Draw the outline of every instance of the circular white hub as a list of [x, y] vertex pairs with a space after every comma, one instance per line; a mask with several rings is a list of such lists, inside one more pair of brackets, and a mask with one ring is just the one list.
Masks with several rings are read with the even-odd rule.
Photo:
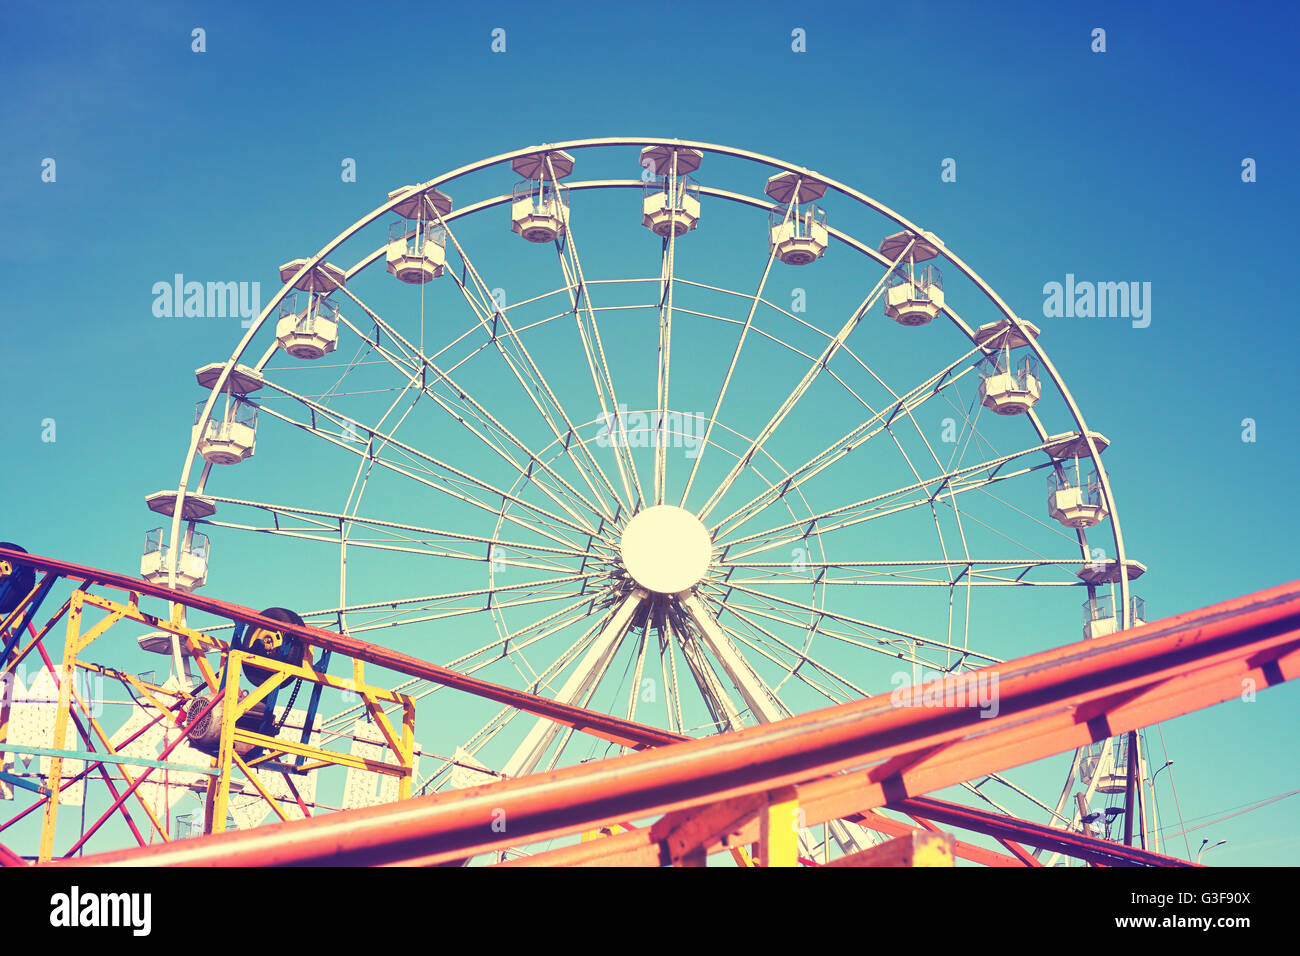
[[705, 527], [693, 513], [674, 505], [657, 505], [636, 513], [623, 530], [619, 547], [624, 567], [638, 585], [655, 593], [674, 594], [689, 590], [701, 581], [708, 570], [712, 551], [712, 542]]

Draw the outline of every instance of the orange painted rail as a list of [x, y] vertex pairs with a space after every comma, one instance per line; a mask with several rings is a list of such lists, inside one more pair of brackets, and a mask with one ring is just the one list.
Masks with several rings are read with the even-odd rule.
[[[453, 863], [479, 853], [783, 788], [792, 788], [809, 825], [901, 801], [985, 774], [1033, 761], [1236, 697], [1247, 687], [1265, 689], [1300, 675], [1300, 580], [1090, 641], [1082, 641], [969, 673], [997, 679], [998, 716], [983, 719], [975, 707], [893, 706], [887, 698], [869, 698], [710, 738], [674, 743], [611, 759], [457, 791], [160, 846], [122, 850], [79, 858], [74, 865], [219, 865]], [[204, 599], [204, 609], [261, 623], [252, 612]], [[308, 627], [308, 636], [340, 637]]]

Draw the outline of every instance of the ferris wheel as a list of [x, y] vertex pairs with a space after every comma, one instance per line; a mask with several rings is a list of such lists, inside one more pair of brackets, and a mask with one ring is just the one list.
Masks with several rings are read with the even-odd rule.
[[[393, 191], [314, 254], [280, 265], [281, 286], [226, 359], [196, 370], [201, 391], [176, 488], [148, 496], [149, 509], [171, 520], [147, 535], [141, 575], [187, 591], [220, 579], [226, 561], [278, 582], [305, 621], [392, 644], [444, 665], [565, 701], [696, 736], [724, 731], [971, 670], [1070, 639], [1082, 604], [1085, 637], [1097, 637], [1146, 618], [1129, 584], [1146, 569], [1128, 558], [1103, 454], [1109, 442], [1090, 427], [1032, 323], [1022, 318], [941, 239], [852, 186], [786, 161], [732, 147], [665, 139], [601, 138], [540, 145], [503, 153]], [[474, 710], [414, 680], [402, 689], [422, 701], [422, 792], [534, 772], [607, 754], [565, 728], [510, 708]], [[1060, 799], [1001, 773], [965, 785], [990, 805], [1061, 826], [1081, 826], [1087, 801], [1068, 806], [1074, 779], [1089, 797], [1125, 774], [1122, 747], [1076, 754]], [[824, 834], [822, 852], [870, 845], [874, 834], [842, 820]], [[342, 698], [324, 728], [345, 728], [359, 713]]]

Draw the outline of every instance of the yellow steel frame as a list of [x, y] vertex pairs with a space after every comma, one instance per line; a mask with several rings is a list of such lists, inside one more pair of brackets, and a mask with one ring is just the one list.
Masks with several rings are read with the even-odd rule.
[[[216, 766], [219, 772], [209, 783], [205, 816], [207, 833], [224, 832], [228, 811], [232, 768], [238, 767], [282, 820], [285, 816], [251, 771], [264, 757], [249, 765], [238, 752], [237, 744], [260, 747], [277, 754], [304, 756], [313, 761], [303, 769], [312, 770], [331, 765], [371, 771], [399, 777], [398, 799], [410, 798], [414, 769], [414, 731], [415, 705], [412, 697], [361, 683], [361, 662], [354, 661], [354, 678], [344, 678], [317, 672], [307, 664], [291, 665], [244, 651], [230, 650], [227, 657], [221, 714], [221, 734]], [[396, 762], [374, 760], [251, 731], [237, 726], [237, 721], [281, 685], [294, 677], [335, 689], [350, 691], [360, 696]], [[271, 674], [243, 697], [239, 696], [241, 677], [247, 662]], [[402, 726], [399, 734], [382, 708], [383, 702], [402, 706]]]
[[[224, 832], [232, 767], [237, 767], [282, 820], [284, 812], [252, 771], [261, 758], [250, 766], [236, 750], [236, 744], [258, 745], [274, 753], [309, 757], [303, 771], [310, 772], [330, 765], [357, 768], [399, 777], [399, 799], [410, 798], [414, 768], [414, 700], [409, 696], [364, 684], [362, 662], [354, 661], [352, 679], [315, 672], [308, 662], [298, 667], [230, 648], [227, 644], [183, 624], [180, 612], [170, 621], [139, 610], [139, 594], [131, 592], [125, 604], [77, 589], [50, 622], [0, 672], [2, 679], [51, 631], [57, 621], [66, 615], [67, 625], [59, 681], [59, 699], [55, 718], [54, 747], [62, 748], [74, 704], [83, 714], [106, 755], [117, 755], [87, 703], [76, 691], [72, 677], [78, 668], [111, 676], [128, 683], [180, 727], [185, 720], [160, 702], [159, 697], [188, 698], [188, 693], [165, 690], [128, 674], [78, 660], [85, 649], [123, 619], [140, 623], [179, 637], [193, 657], [210, 693], [224, 693], [220, 750], [213, 763], [219, 774], [210, 779], [207, 804], [208, 832]], [[364, 758], [251, 732], [235, 726], [238, 719], [279, 685], [296, 677], [328, 687], [358, 693], [395, 759], [391, 762]], [[42, 862], [52, 858], [65, 758], [54, 755], [46, 783], [50, 796], [44, 810], [39, 856]], [[238, 697], [240, 678], [248, 661], [273, 674], [242, 699]], [[137, 788], [134, 795], [162, 840], [168, 841], [166, 828]], [[203, 652], [219, 652], [225, 660], [225, 685], [206, 659]], [[392, 724], [382, 704], [400, 704], [403, 714], [400, 733]], [[83, 630], [83, 610], [88, 607], [106, 612], [103, 618]], [[18, 617], [30, 596], [6, 618], [0, 634]], [[135, 776], [123, 765], [117, 767], [128, 787], [134, 786]], [[0, 748], [5, 738], [7, 714], [0, 714]]]
[[[86, 648], [121, 620], [130, 620], [177, 634], [193, 652], [216, 647], [216, 642], [196, 631], [143, 612], [138, 607], [139, 594], [130, 592], [127, 604], [123, 604], [79, 589], [73, 592], [55, 619], [67, 614], [67, 625], [62, 662], [58, 672], [59, 698], [56, 711], [53, 741], [56, 748], [64, 743], [74, 703], [83, 713], [107, 755], [117, 755], [107, 735], [92, 715], [91, 709], [75, 690], [73, 676], [78, 668], [104, 672], [99, 666], [80, 661], [79, 657]], [[64, 757], [52, 756], [47, 782], [51, 795], [45, 806], [38, 860], [51, 860], [60, 801], [59, 794], [63, 773]], [[182, 722], [170, 709], [162, 706], [154, 693], [180, 697], [186, 696], [132, 679], [131, 683], [147, 693], [150, 700], [179, 726]], [[163, 842], [168, 841], [167, 830], [141, 792], [136, 790], [135, 797]], [[107, 612], [105, 617], [83, 632], [82, 625], [83, 609], [88, 606]], [[215, 687], [216, 676], [200, 653], [195, 657], [208, 684]], [[53, 626], [52, 620], [9, 666], [11, 670]], [[123, 764], [117, 768], [129, 787], [134, 786], [135, 777]]]

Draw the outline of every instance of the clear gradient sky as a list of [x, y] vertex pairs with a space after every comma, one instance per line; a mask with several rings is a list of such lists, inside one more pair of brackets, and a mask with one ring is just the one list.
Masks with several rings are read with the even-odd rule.
[[[1151, 568], [1137, 589], [1157, 618], [1298, 577], [1296, 323], [1286, 300], [1297, 280], [1297, 9], [1289, 3], [1041, 3], [581, 4], [314, 4], [289, 8], [247, 3], [7, 3], [0, 24], [0, 537], [67, 560], [132, 572], [149, 518], [142, 494], [174, 483], [188, 435], [184, 412], [198, 398], [190, 370], [228, 356], [242, 330], [228, 321], [156, 319], [151, 288], [178, 273], [205, 279], [258, 280], [269, 299], [276, 264], [314, 249], [397, 187], [517, 146], [581, 137], [650, 134], [723, 143], [785, 158], [853, 184], [941, 236], [1051, 340], [1049, 350], [1092, 425], [1114, 443], [1107, 458], [1131, 554]], [[1296, 757], [1300, 688], [1287, 686], [1163, 725], [1173, 772], [1161, 774], [1161, 822], [1174, 819], [1170, 777], [1189, 826], [1300, 786]], [[1188, 834], [1193, 854], [1202, 837], [1227, 841], [1206, 862], [1281, 865], [1300, 861], [1298, 796]], [[1152, 322], [1142, 330], [1121, 319], [1042, 318], [1043, 285], [1066, 278], [1152, 283]], [[358, 183], [340, 182], [341, 158], [357, 159]], [[490, 32], [507, 30], [507, 53], [492, 54]], [[57, 182], [41, 182], [43, 158], [57, 160]], [[957, 182], [940, 181], [943, 159], [957, 160]], [[807, 52], [791, 52], [792, 29], [806, 30]], [[206, 53], [191, 52], [193, 28], [206, 29]], [[1106, 30], [1106, 52], [1091, 52], [1093, 28]], [[57, 441], [41, 442], [43, 419], [57, 422]], [[1243, 159], [1256, 160], [1257, 182], [1242, 182]], [[1245, 418], [1256, 422], [1256, 441], [1242, 441]]]

